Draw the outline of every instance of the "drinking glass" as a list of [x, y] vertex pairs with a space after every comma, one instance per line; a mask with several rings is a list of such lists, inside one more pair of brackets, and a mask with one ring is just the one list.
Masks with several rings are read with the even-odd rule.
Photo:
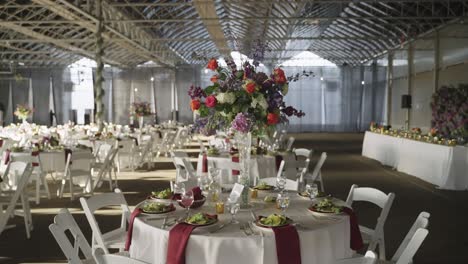
[[311, 199], [315, 199], [317, 197], [319, 193], [317, 184], [313, 183], [311, 184], [307, 184], [306, 186], [306, 190], [309, 194]]
[[183, 183], [173, 183], [173, 190], [174, 194], [181, 194], [185, 193], [185, 184]]
[[281, 175], [277, 177], [276, 182], [277, 187], [280, 191], [280, 193], [283, 193], [285, 188], [286, 182], [286, 178], [282, 175]]
[[183, 206], [187, 209], [186, 211], [186, 215], [188, 219], [189, 213], [190, 208], [194, 201], [194, 195], [192, 191], [190, 190], [191, 191], [184, 192], [181, 197], [181, 202]]
[[203, 175], [198, 178], [198, 184], [202, 191], [204, 195], [208, 194], [209, 190], [209, 187], [211, 182], [210, 178], [206, 175]]
[[289, 206], [290, 202], [290, 198], [288, 194], [286, 193], [279, 193], [277, 197], [277, 203], [280, 209], [281, 209], [281, 213], [284, 217], [285, 216], [285, 212], [286, 210]]
[[240, 208], [240, 204], [238, 201], [238, 199], [234, 199], [228, 198], [229, 210], [231, 215], [231, 219], [230, 224], [235, 224], [240, 222], [236, 219], [236, 214], [237, 214]]

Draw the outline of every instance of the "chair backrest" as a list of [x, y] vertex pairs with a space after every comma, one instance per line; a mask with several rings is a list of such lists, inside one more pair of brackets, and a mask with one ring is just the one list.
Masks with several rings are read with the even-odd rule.
[[[410, 245], [410, 243], [416, 243], [412, 241], [418, 229], [426, 229], [429, 224], [429, 220], [430, 214], [426, 212], [421, 212], [415, 221], [392, 258], [392, 261], [397, 261], [401, 259], [408, 259], [410, 261], [417, 249], [414, 250], [414, 245]], [[413, 249], [414, 253], [408, 254], [412, 252]], [[402, 262], [405, 263], [411, 263], [409, 262]]]
[[346, 201], [346, 205], [350, 207], [354, 201], [364, 201], [372, 203], [378, 206], [382, 209], [377, 221], [375, 229], [374, 236], [377, 236], [379, 232], [383, 232], [384, 225], [392, 204], [394, 199], [395, 195], [394, 193], [389, 193], [388, 195], [377, 189], [368, 187], [359, 187], [354, 184], [351, 188], [350, 192]]
[[289, 137], [289, 138], [286, 145], [286, 151], [290, 151], [292, 148], [293, 143], [294, 145], [295, 138], [293, 137]]
[[[87, 261], [93, 259], [92, 251], [90, 246], [87, 241], [72, 215], [70, 213], [67, 208], [62, 208], [57, 216], [55, 216], [53, 224], [49, 225], [49, 229], [63, 252], [69, 263], [83, 263], [79, 256], [80, 250]], [[67, 230], [71, 234], [74, 240], [72, 243], [66, 235]]]
[[[277, 178], [281, 176], [283, 173], [285, 166], [286, 162], [283, 160], [282, 160], [279, 167], [277, 175], [277, 177], [273, 177], [261, 178], [258, 180], [261, 182], [263, 182], [269, 185], [276, 186], [277, 184]], [[292, 180], [288, 178], [286, 178], [285, 190], [289, 190], [296, 191], [298, 190], [299, 182], [298, 180]]]
[[3, 173], [2, 178], [1, 189], [4, 190], [15, 190], [17, 189], [21, 179], [22, 179], [23, 175], [28, 164], [32, 166], [31, 162], [16, 160], [18, 161], [10, 161], [7, 165], [5, 170]]
[[134, 148], [135, 148], [135, 140], [133, 139], [124, 139], [120, 141], [118, 141], [118, 145], [121, 153], [132, 153]]
[[302, 157], [306, 159], [310, 159], [312, 155], [313, 151], [312, 149], [298, 148], [299, 149], [294, 149], [293, 152], [295, 153], [296, 157]]
[[101, 248], [107, 255], [109, 252], [105, 244], [103, 236], [95, 217], [94, 212], [99, 209], [104, 207], [120, 205], [122, 210], [122, 216], [120, 229], [125, 231], [127, 222], [129, 218], [130, 211], [127, 203], [123, 195], [120, 190], [116, 188], [114, 192], [95, 195], [87, 199], [83, 197], [80, 198], [80, 202], [82, 206], [87, 219], [91, 227], [93, 235], [93, 239], [97, 242], [99, 248]]
[[102, 250], [97, 250], [95, 253], [94, 257], [96, 261], [96, 263], [101, 264], [150, 264], [146, 262], [145, 262], [122, 255], [110, 254], [103, 254]]
[[111, 170], [114, 163], [115, 158], [119, 150], [118, 148], [113, 148], [113, 146], [107, 154], [102, 165], [103, 166], [101, 166], [96, 179], [93, 184], [93, 191], [99, 184], [103, 177], [104, 177], [105, 173], [107, 173]]
[[309, 171], [309, 169], [310, 159], [306, 159], [304, 163], [304, 167], [301, 169], [300, 173], [299, 182], [304, 182], [304, 179], [305, 177]]
[[16, 175], [22, 175], [18, 177], [17, 176], [18, 180], [16, 185], [16, 189], [10, 197], [10, 201], [7, 207], [5, 212], [3, 212], [3, 209], [0, 209], [0, 234], [4, 229], [9, 219], [17, 205], [19, 199], [22, 194], [25, 190], [27, 184], [32, 173], [32, 164], [28, 163], [20, 162], [10, 162], [10, 166], [9, 170], [10, 176], [13, 171]]
[[200, 147], [200, 153], [204, 153], [206, 150], [206, 148], [203, 143], [201, 139], [200, 138], [196, 139], [198, 140], [198, 143]]
[[172, 152], [172, 157], [174, 165], [176, 169], [176, 182], [185, 181], [196, 176], [195, 170], [192, 165], [188, 158], [187, 154], [183, 152]]
[[403, 250], [402, 254], [396, 262], [396, 264], [411, 264], [412, 262], [413, 257], [425, 239], [429, 232], [428, 230], [423, 228], [418, 228], [412, 237], [404, 251]]
[[102, 161], [105, 160], [111, 150], [114, 146], [112, 144], [104, 143], [102, 144], [100, 144], [97, 149], [95, 155], [97, 157], [98, 161]]
[[321, 171], [321, 169], [323, 165], [327, 158], [327, 154], [326, 152], [322, 152], [321, 156], [319, 160], [313, 170], [311, 176], [312, 180], [315, 181], [319, 175]]

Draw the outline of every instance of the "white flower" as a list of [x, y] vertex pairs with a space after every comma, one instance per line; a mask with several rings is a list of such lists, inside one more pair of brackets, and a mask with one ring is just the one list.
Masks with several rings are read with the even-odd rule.
[[258, 104], [258, 106], [263, 109], [267, 109], [268, 105], [267, 101], [266, 100], [263, 95], [260, 94], [252, 99], [251, 107], [256, 108]]
[[232, 104], [234, 103], [236, 99], [234, 94], [232, 93], [219, 93], [216, 97], [216, 98], [219, 103], [223, 103]]

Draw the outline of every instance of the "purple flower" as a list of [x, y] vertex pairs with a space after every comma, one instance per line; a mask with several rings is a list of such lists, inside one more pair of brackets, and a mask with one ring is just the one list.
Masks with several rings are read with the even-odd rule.
[[201, 87], [197, 87], [193, 85], [189, 88], [188, 93], [189, 97], [190, 96], [192, 100], [197, 98], [201, 98], [206, 96], [206, 95], [204, 91]]
[[233, 129], [243, 133], [246, 133], [250, 131], [251, 127], [252, 126], [251, 121], [248, 117], [248, 116], [243, 113], [238, 113], [233, 121], [232, 120], [231, 126]]

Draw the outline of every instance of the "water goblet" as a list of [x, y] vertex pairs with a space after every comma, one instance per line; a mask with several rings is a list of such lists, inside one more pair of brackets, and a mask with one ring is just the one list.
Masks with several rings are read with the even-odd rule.
[[183, 183], [175, 183], [177, 182], [173, 183], [173, 190], [174, 194], [181, 194], [185, 193], [185, 184]]
[[286, 210], [289, 206], [290, 202], [290, 198], [288, 194], [286, 193], [279, 193], [277, 197], [277, 202], [278, 206], [281, 210], [281, 214], [284, 216], [285, 216], [285, 212]]
[[240, 209], [240, 204], [238, 201], [238, 199], [234, 199], [228, 198], [229, 210], [229, 211], [231, 215], [231, 219], [230, 224], [236, 224], [240, 222], [236, 219], [236, 215]]
[[308, 192], [310, 196], [311, 200], [312, 199], [318, 198], [317, 197], [319, 193], [317, 184], [313, 183], [309, 185]]
[[188, 219], [189, 213], [190, 208], [194, 201], [194, 195], [192, 191], [190, 190], [191, 191], [184, 192], [181, 197], [181, 201], [182, 205], [186, 208], [186, 215]]
[[280, 193], [283, 193], [285, 188], [286, 182], [286, 178], [281, 175], [277, 177], [276, 182], [277, 187], [280, 191]]

